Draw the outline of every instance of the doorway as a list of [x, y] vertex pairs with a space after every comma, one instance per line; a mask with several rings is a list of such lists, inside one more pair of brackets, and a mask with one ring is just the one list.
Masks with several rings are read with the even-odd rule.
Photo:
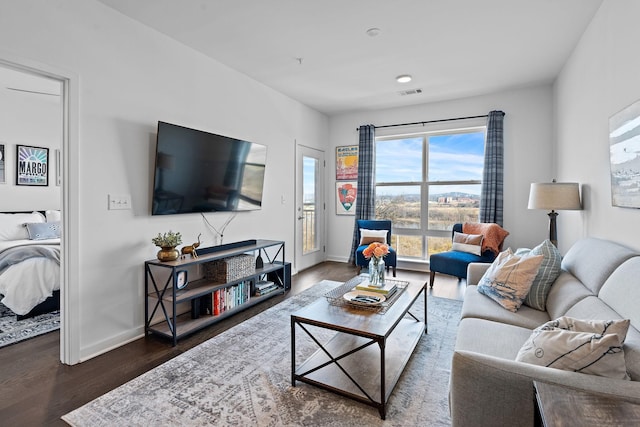
[[295, 268], [300, 271], [325, 261], [325, 208], [324, 175], [325, 165], [324, 152], [319, 150], [301, 145], [296, 145], [296, 217], [295, 240]]
[[[0, 109], [4, 121], [0, 141], [7, 155], [2, 190], [4, 196], [3, 211], [53, 211], [50, 215], [61, 214], [57, 218], [64, 224], [63, 208], [64, 204], [63, 166], [64, 162], [63, 148], [68, 145], [68, 99], [67, 95], [68, 81], [42, 69], [7, 61], [0, 57], [0, 88], [3, 92]], [[17, 185], [17, 177], [16, 164], [18, 145], [37, 147], [39, 153], [46, 153], [46, 163], [48, 171], [45, 181], [38, 181], [39, 187], [26, 187]], [[63, 316], [65, 283], [65, 238], [61, 235], [60, 290], [60, 337], [61, 361], [65, 362], [64, 343], [65, 322]], [[63, 224], [62, 231], [67, 231]]]

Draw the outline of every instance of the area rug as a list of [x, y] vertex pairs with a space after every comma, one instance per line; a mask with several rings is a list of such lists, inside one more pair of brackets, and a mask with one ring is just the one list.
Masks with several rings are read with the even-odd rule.
[[[376, 409], [307, 384], [298, 382], [295, 388], [291, 386], [290, 345], [290, 314], [314, 301], [341, 283], [324, 281], [282, 302], [77, 409], [63, 416], [63, 420], [73, 426], [240, 426], [450, 426], [448, 403], [448, 381], [461, 305], [460, 301], [429, 297], [428, 308], [428, 334], [423, 335], [388, 402], [386, 421], [381, 419]], [[297, 333], [296, 356], [301, 362], [317, 349], [316, 344]], [[420, 296], [412, 311], [420, 314], [424, 298]]]
[[50, 332], [59, 329], [60, 325], [60, 316], [59, 311], [49, 313], [18, 321], [16, 319], [16, 314], [9, 309], [4, 304], [0, 303], [0, 348]]

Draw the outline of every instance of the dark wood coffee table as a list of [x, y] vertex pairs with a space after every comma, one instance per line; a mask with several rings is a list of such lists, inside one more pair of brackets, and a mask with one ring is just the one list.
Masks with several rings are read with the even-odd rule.
[[[382, 419], [386, 419], [386, 406], [391, 393], [417, 344], [423, 333], [427, 333], [427, 297], [424, 283], [412, 282], [400, 282], [407, 285], [383, 314], [351, 305], [336, 305], [326, 298], [321, 298], [291, 315], [291, 355], [292, 385], [299, 381], [314, 385], [377, 408]], [[296, 329], [304, 331], [320, 348], [301, 365], [296, 367]], [[328, 342], [323, 343], [313, 335], [313, 329], [306, 325], [310, 325], [338, 332]], [[424, 297], [424, 311], [422, 320], [408, 312], [422, 293]]]

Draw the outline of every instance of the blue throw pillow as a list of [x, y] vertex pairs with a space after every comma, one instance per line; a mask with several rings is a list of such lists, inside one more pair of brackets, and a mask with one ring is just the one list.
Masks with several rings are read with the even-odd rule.
[[60, 222], [49, 222], [45, 223], [25, 223], [29, 236], [29, 240], [42, 240], [60, 238], [60, 228], [61, 230]]
[[516, 254], [523, 256], [543, 255], [543, 259], [536, 276], [531, 286], [529, 293], [525, 299], [524, 304], [532, 308], [543, 311], [546, 311], [546, 300], [551, 287], [561, 272], [561, 263], [562, 259], [559, 250], [547, 239], [526, 254], [521, 250], [516, 251]]

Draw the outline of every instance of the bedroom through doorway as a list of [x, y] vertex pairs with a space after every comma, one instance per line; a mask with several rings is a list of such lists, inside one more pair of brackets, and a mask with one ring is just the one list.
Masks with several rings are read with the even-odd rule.
[[[2, 203], [0, 210], [0, 320], [0, 349], [7, 345], [18, 345], [28, 339], [60, 329], [60, 295], [64, 277], [60, 254], [63, 199], [62, 164], [65, 133], [65, 82], [44, 72], [0, 60], [0, 199]], [[4, 252], [4, 259], [25, 259], [18, 263], [2, 262]]]

